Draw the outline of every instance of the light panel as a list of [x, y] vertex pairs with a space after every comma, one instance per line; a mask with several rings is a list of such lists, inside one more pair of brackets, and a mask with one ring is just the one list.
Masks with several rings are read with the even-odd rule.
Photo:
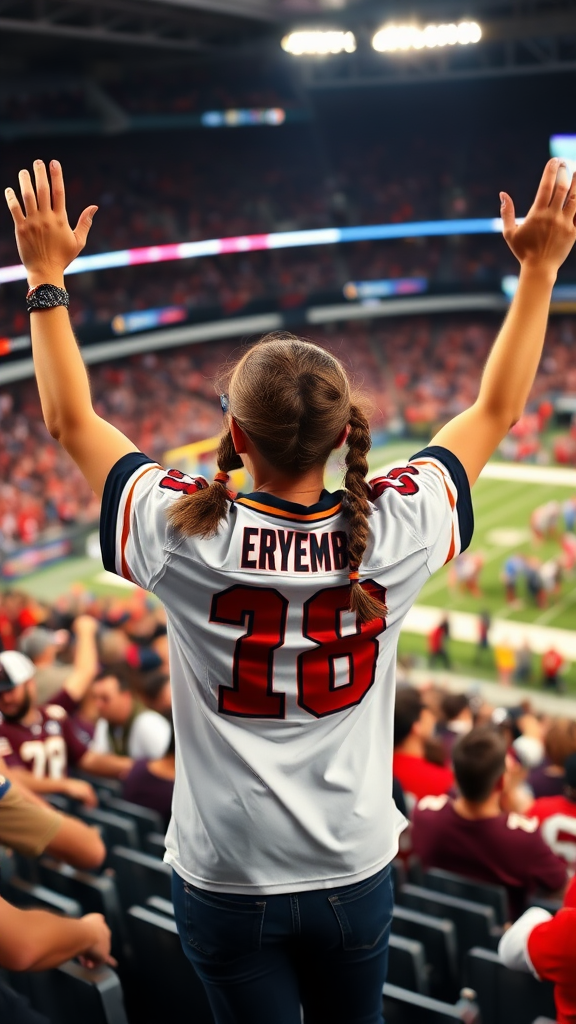
[[394, 24], [386, 25], [376, 32], [372, 41], [373, 48], [379, 52], [402, 52], [413, 50], [431, 49], [441, 47], [459, 45], [467, 45], [479, 42], [482, 36], [482, 31], [478, 23], [463, 21], [458, 24], [430, 24], [424, 27], [413, 24], [398, 25]]
[[287, 52], [296, 56], [319, 56], [343, 53], [353, 53], [356, 49], [356, 40], [353, 32], [338, 30], [304, 30], [291, 32], [282, 39], [281, 46]]

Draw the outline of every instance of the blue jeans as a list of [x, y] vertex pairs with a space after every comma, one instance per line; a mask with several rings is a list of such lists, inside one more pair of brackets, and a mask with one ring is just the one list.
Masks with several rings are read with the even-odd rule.
[[382, 989], [386, 978], [393, 899], [390, 865], [372, 877], [350, 886], [277, 895], [242, 895], [217, 893], [192, 886], [173, 873], [172, 887], [176, 921], [183, 948], [204, 986], [217, 1024], [301, 1024], [301, 1006], [306, 1024], [382, 1024]]

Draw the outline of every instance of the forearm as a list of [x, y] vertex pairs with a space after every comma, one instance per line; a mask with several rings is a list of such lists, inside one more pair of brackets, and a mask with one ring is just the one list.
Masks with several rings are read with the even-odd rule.
[[54, 779], [46, 777], [38, 777], [24, 768], [14, 767], [9, 769], [9, 778], [17, 784], [29, 792], [43, 794], [49, 794], [64, 793], [66, 786], [66, 780], [60, 779]]
[[[31, 312], [30, 319], [33, 359], [44, 419], [49, 432], [59, 438], [92, 413], [92, 405], [88, 377], [72, 328], [68, 312], [63, 306], [51, 309]], [[47, 282], [36, 281], [32, 276], [29, 281], [31, 287], [40, 283], [51, 283], [64, 288], [64, 278]]]
[[492, 349], [484, 371], [477, 403], [487, 413], [511, 426], [522, 414], [535, 377], [541, 356], [545, 337], [551, 294], [556, 275], [552, 269], [528, 266], [521, 267], [518, 288], [505, 321]]
[[133, 765], [133, 760], [129, 757], [112, 754], [100, 754], [93, 751], [88, 751], [82, 758], [79, 764], [80, 769], [91, 774], [114, 778], [120, 778], [126, 775]]
[[77, 629], [76, 636], [76, 644], [73, 671], [65, 682], [65, 688], [72, 699], [78, 702], [82, 701], [90, 684], [98, 672], [98, 656], [95, 632], [90, 629]]
[[55, 967], [89, 949], [94, 939], [94, 930], [89, 921], [65, 918], [43, 911], [30, 910], [18, 911], [11, 907], [8, 916], [15, 919], [10, 922], [11, 927], [5, 943], [0, 941], [1, 966], [13, 971], [43, 970]]

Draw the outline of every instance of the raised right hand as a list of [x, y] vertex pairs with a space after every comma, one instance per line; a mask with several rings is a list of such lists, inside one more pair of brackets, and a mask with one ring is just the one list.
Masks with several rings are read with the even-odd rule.
[[570, 182], [568, 174], [555, 188], [558, 170], [562, 161], [554, 157], [546, 166], [534, 202], [522, 224], [516, 225], [513, 201], [507, 193], [500, 193], [504, 237], [511, 250], [522, 265], [537, 267], [546, 272], [555, 274], [570, 252], [576, 240], [576, 228], [574, 222], [576, 211], [576, 173]]

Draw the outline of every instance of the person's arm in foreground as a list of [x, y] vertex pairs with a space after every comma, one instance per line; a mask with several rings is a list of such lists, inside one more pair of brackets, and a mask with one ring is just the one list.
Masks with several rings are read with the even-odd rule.
[[[37, 777], [27, 769], [16, 766], [10, 766], [8, 772], [8, 777], [23, 789], [36, 794], [60, 794], [81, 802], [87, 806], [94, 807], [98, 805], [98, 798], [92, 786], [84, 780], [65, 777], [61, 778]], [[85, 768], [86, 771], [92, 771], [92, 769]]]
[[100, 964], [116, 964], [110, 954], [110, 932], [102, 914], [90, 914], [78, 919], [65, 918], [43, 911], [18, 909], [0, 898], [0, 966], [11, 971], [38, 971], [53, 968], [74, 957], [81, 957], [86, 966], [91, 967]]
[[576, 239], [574, 220], [576, 212], [576, 174], [570, 184], [561, 184], [554, 190], [560, 160], [554, 159], [547, 164], [534, 202], [523, 224], [516, 226], [513, 199], [501, 192], [504, 238], [521, 265], [518, 288], [505, 321], [495, 342], [485, 367], [478, 397], [474, 404], [443, 427], [430, 443], [444, 447], [456, 455], [464, 467], [471, 485], [475, 482], [485, 464], [522, 413], [534, 380], [543, 349], [551, 294], [558, 270], [567, 257]]
[[[34, 364], [44, 418], [48, 430], [70, 454], [97, 495], [101, 496], [110, 469], [123, 455], [139, 450], [121, 432], [97, 415], [92, 405], [88, 376], [71, 327], [68, 312], [63, 306], [31, 313], [31, 335]], [[29, 288], [45, 283], [64, 288], [64, 270], [84, 247], [96, 207], [92, 205], [83, 211], [73, 232], [66, 213], [64, 186], [61, 168], [57, 161], [50, 162], [51, 189], [44, 163], [38, 160], [34, 162], [35, 192], [28, 170], [20, 171], [19, 179], [25, 215], [13, 189], [6, 189], [6, 199], [14, 220], [19, 254], [27, 272]]]

